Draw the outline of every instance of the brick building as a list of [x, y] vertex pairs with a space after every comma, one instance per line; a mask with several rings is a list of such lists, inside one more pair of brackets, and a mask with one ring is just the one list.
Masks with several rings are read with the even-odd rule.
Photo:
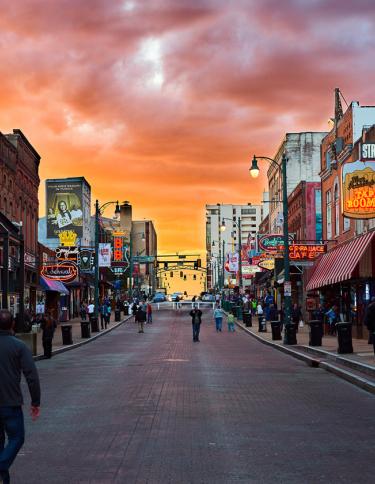
[[[375, 219], [359, 215], [344, 216], [343, 208], [345, 204], [343, 197], [346, 193], [342, 177], [350, 163], [356, 162], [364, 167], [361, 151], [362, 143], [375, 143], [375, 106], [362, 106], [353, 101], [344, 114], [336, 113], [334, 127], [322, 142], [321, 156], [322, 204], [323, 239], [327, 240], [327, 253], [322, 256], [315, 266], [314, 271], [307, 285], [308, 293], [328, 307], [336, 303], [339, 310], [341, 319], [352, 322], [354, 336], [367, 338], [367, 332], [362, 323], [365, 309], [371, 297], [375, 295], [375, 252], [374, 237]], [[372, 178], [369, 183], [374, 183]]]
[[[26, 309], [35, 309], [38, 280], [38, 252], [37, 237], [38, 209], [39, 170], [40, 156], [24, 135], [19, 129], [14, 129], [11, 134], [0, 134], [0, 212], [12, 222], [21, 225], [25, 250], [24, 256], [25, 260], [25, 287], [24, 300]], [[17, 290], [17, 265], [19, 258], [14, 247], [10, 247], [10, 256], [9, 277], [10, 281], [8, 306], [15, 315], [18, 311], [19, 307], [19, 294]]]

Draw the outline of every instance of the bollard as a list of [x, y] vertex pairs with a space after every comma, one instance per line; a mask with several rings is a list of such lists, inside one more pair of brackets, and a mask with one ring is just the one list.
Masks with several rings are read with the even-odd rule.
[[289, 324], [285, 324], [284, 333], [284, 344], [294, 345], [297, 344], [296, 333], [296, 325], [291, 322]]
[[352, 324], [348, 322], [342, 322], [340, 323], [336, 323], [337, 336], [338, 340], [338, 347], [337, 352], [340, 354], [344, 354], [353, 353], [352, 338]]
[[72, 325], [61, 325], [62, 337], [62, 344], [65, 345], [69, 345], [73, 344], [72, 335]]
[[252, 317], [251, 313], [245, 312], [243, 314], [243, 322], [244, 322], [246, 327], [252, 327]]
[[81, 337], [84, 338], [90, 338], [91, 336], [91, 327], [90, 322], [85, 320], [86, 321], [81, 321]]
[[281, 334], [281, 322], [279, 321], [271, 321], [271, 322], [272, 340], [280, 340], [282, 339]]
[[322, 344], [323, 329], [323, 325], [322, 321], [318, 320], [311, 320], [309, 323], [310, 330], [309, 335], [309, 346], [321, 346]]

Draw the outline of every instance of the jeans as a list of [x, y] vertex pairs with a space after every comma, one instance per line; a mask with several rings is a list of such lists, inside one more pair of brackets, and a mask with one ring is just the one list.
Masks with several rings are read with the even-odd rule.
[[192, 324], [193, 334], [193, 341], [199, 341], [200, 325], [200, 323], [194, 323]]
[[147, 323], [150, 324], [152, 323], [152, 313], [148, 313], [147, 316]]
[[222, 318], [215, 318], [216, 327], [216, 331], [221, 331], [222, 329]]
[[235, 327], [234, 323], [232, 323], [228, 322], [228, 330], [229, 332], [233, 332], [235, 331]]
[[45, 359], [46, 358], [51, 358], [52, 354], [52, 338], [46, 338], [42, 340], [42, 341], [44, 352]]
[[[24, 428], [24, 423], [22, 407], [8, 407], [4, 406], [0, 408], [0, 476], [5, 484], [9, 482], [9, 469], [16, 457], [24, 442], [25, 433]], [[8, 440], [6, 447], [5, 445], [5, 436], [7, 436]]]

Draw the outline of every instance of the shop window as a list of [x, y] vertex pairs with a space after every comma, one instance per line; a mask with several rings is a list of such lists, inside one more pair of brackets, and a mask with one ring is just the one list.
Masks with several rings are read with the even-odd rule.
[[331, 239], [332, 237], [332, 205], [331, 192], [329, 189], [326, 193], [326, 205], [327, 209], [326, 216], [327, 216], [326, 223], [327, 239]]
[[350, 230], [350, 228], [351, 220], [349, 218], [345, 217], [343, 217], [343, 230], [344, 232]]

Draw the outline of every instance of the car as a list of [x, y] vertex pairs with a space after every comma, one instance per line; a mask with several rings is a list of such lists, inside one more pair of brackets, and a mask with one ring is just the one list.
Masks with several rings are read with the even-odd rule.
[[177, 298], [178, 298], [179, 301], [183, 300], [184, 295], [183, 294], [182, 292], [176, 292], [172, 294], [171, 298], [172, 302], [176, 302]]
[[161, 293], [155, 293], [154, 298], [153, 296], [153, 301], [154, 303], [158, 303], [166, 301], [166, 297], [165, 294]]
[[215, 302], [215, 296], [211, 294], [205, 294], [203, 295], [201, 300], [204, 302]]

